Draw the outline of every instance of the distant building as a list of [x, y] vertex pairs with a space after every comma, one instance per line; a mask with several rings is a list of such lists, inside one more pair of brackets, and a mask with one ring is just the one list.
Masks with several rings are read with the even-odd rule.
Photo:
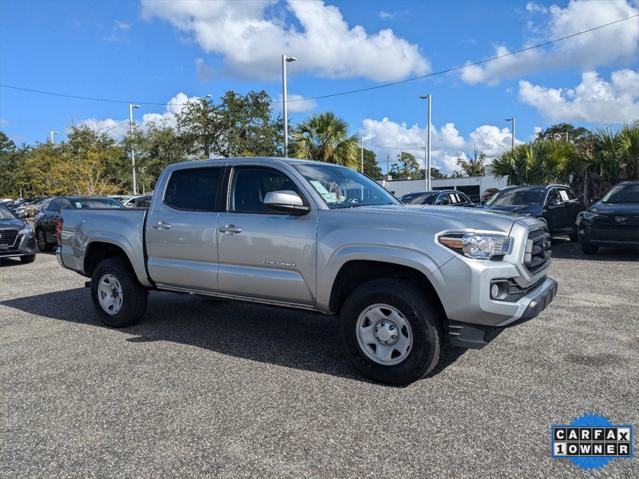
[[[455, 189], [461, 191], [471, 198], [475, 202], [480, 202], [481, 196], [487, 188], [496, 188], [501, 189], [507, 186], [508, 177], [496, 178], [492, 173], [491, 167], [488, 164], [485, 176], [436, 179], [431, 180], [433, 190]], [[379, 183], [399, 198], [405, 194], [426, 191], [426, 179], [420, 179], [418, 180], [380, 180]]]

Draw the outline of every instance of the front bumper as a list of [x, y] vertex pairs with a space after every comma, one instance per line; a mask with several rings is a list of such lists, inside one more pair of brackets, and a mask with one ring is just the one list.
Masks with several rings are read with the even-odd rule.
[[466, 323], [449, 319], [448, 326], [449, 342], [451, 345], [468, 348], [481, 348], [490, 342], [506, 328], [517, 325], [532, 319], [539, 315], [552, 301], [557, 294], [558, 284], [554, 279], [546, 278], [541, 285], [535, 288], [519, 301], [525, 300], [527, 304], [522, 314], [517, 317], [510, 318], [494, 326]]
[[14, 244], [5, 248], [0, 247], [0, 258], [6, 258], [27, 256], [31, 256], [37, 254], [37, 247], [35, 238], [32, 233], [19, 233]]
[[635, 247], [639, 246], [639, 225], [633, 224], [614, 225], [611, 221], [607, 223], [594, 223], [591, 221], [582, 220], [578, 226], [578, 238], [582, 241], [603, 246], [628, 246]]

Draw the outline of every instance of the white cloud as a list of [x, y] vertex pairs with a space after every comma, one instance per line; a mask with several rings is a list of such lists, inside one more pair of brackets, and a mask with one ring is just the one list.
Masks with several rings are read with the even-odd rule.
[[196, 42], [208, 53], [220, 53], [229, 72], [242, 76], [269, 79], [276, 78], [279, 73], [279, 58], [283, 52], [298, 57], [299, 61], [290, 67], [291, 73], [305, 71], [329, 78], [364, 77], [379, 81], [399, 80], [414, 74], [425, 74], [431, 69], [428, 61], [421, 55], [418, 46], [396, 36], [390, 28], [369, 34], [361, 25], [349, 26], [336, 6], [326, 5], [322, 0], [286, 0], [286, 13], [294, 16], [294, 21], [287, 25], [279, 2], [275, 0], [256, 0], [248, 2], [227, 0], [209, 1], [204, 0], [164, 1], [142, 0], [142, 13], [147, 20], [156, 17], [166, 20], [179, 30], [191, 34]]
[[608, 124], [632, 122], [639, 119], [639, 71], [626, 69], [613, 72], [609, 82], [600, 78], [596, 72], [590, 71], [582, 74], [581, 84], [574, 88], [551, 88], [532, 84], [527, 81], [519, 81], [519, 93], [521, 101], [536, 108], [545, 117], [552, 121], [582, 121]]
[[[148, 127], [150, 123], [154, 123], [159, 124], [163, 123], [174, 127], [176, 123], [176, 114], [180, 112], [187, 103], [199, 99], [199, 97], [190, 97], [185, 94], [180, 92], [168, 101], [164, 112], [160, 113], [147, 113], [143, 114], [141, 122], [136, 123], [143, 128]], [[129, 123], [128, 119], [114, 119], [110, 118], [102, 119], [91, 118], [83, 120], [78, 124], [86, 126], [95, 131], [107, 133], [114, 138], [122, 138], [129, 130]]]
[[197, 58], [195, 61], [196, 68], [196, 72], [199, 78], [204, 82], [209, 82], [213, 79], [214, 73], [213, 68], [206, 64], [203, 58]]
[[122, 21], [116, 19], [115, 21], [114, 19], [114, 28], [118, 30], [129, 30], [130, 28], [130, 24], [126, 22]]
[[[301, 95], [297, 94], [287, 94], [287, 109], [289, 113], [293, 113], [304, 112], [312, 110], [317, 107], [317, 102], [312, 99], [307, 99]], [[281, 110], [282, 95], [280, 93], [279, 100], [280, 104], [279, 106]]]
[[548, 8], [542, 5], [532, 2], [528, 2], [526, 5], [526, 10], [529, 12], [547, 13], [548, 12]]
[[381, 19], [385, 19], [385, 20], [394, 18], [395, 14], [390, 12], [385, 11], [381, 10], [383, 11], [379, 11], [378, 15]]
[[[469, 84], [481, 83], [495, 84], [504, 78], [513, 78], [536, 71], [564, 69], [570, 67], [590, 69], [605, 65], [633, 60], [639, 52], [639, 30], [636, 17], [616, 24], [562, 41], [547, 49], [530, 50], [516, 55], [498, 59], [484, 65], [474, 65], [462, 70], [461, 78]], [[541, 40], [549, 40], [569, 35], [637, 14], [637, 11], [627, 0], [572, 0], [564, 9], [555, 5], [550, 6], [548, 23], [544, 26], [533, 30], [547, 32], [547, 36]], [[511, 50], [502, 44], [495, 48], [495, 56], [507, 55]], [[531, 46], [527, 42], [524, 47]]]
[[9, 124], [9, 121], [3, 118], [0, 118], [0, 126], [5, 126]]
[[[509, 149], [511, 145], [511, 134], [508, 128], [499, 128], [493, 125], [483, 125], [478, 127], [469, 134], [468, 138], [464, 138], [454, 124], [449, 122], [438, 128], [434, 125], [431, 131], [431, 157], [433, 165], [444, 172], [449, 173], [456, 169], [456, 160], [460, 155], [473, 151], [475, 147], [486, 154], [489, 159], [496, 157]], [[376, 152], [379, 164], [385, 165], [387, 156], [390, 164], [396, 161], [397, 154], [403, 151], [407, 151], [415, 155], [423, 168], [425, 157], [426, 129], [415, 125], [409, 126], [405, 123], [398, 123], [383, 117], [383, 120], [364, 119], [359, 134], [363, 136], [365, 147]]]

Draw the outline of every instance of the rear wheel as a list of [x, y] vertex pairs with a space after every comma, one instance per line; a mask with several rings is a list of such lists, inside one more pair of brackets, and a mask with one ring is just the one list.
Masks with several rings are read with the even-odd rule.
[[27, 256], [22, 256], [20, 257], [20, 261], [23, 263], [31, 263], [35, 261], [36, 257], [36, 255], [29, 255]]
[[110, 258], [99, 263], [92, 276], [91, 287], [92, 298], [101, 319], [105, 324], [114, 327], [125, 327], [136, 323], [142, 318], [146, 310], [148, 297], [148, 292], [139, 282], [127, 261], [122, 258]]
[[380, 279], [368, 282], [355, 289], [346, 300], [340, 312], [342, 336], [346, 350], [356, 368], [364, 375], [374, 380], [393, 385], [407, 385], [421, 378], [432, 370], [439, 361], [441, 346], [441, 319], [437, 311], [425, 297], [423, 292], [410, 283], [402, 280]]
[[48, 252], [52, 251], [53, 247], [53, 245], [47, 242], [45, 233], [44, 232], [40, 227], [36, 232], [36, 236], [38, 247], [42, 252]]

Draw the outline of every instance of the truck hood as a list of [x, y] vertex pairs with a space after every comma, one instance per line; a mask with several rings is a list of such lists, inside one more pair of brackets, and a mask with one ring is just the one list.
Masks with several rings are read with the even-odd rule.
[[508, 234], [516, 221], [526, 221], [522, 215], [477, 208], [460, 208], [447, 206], [397, 205], [382, 205], [378, 206], [364, 206], [346, 210], [361, 213], [374, 213], [379, 219], [379, 215], [391, 215], [397, 220], [404, 218], [408, 221], [436, 221], [441, 224], [441, 230], [470, 229], [492, 231], [499, 231]]

